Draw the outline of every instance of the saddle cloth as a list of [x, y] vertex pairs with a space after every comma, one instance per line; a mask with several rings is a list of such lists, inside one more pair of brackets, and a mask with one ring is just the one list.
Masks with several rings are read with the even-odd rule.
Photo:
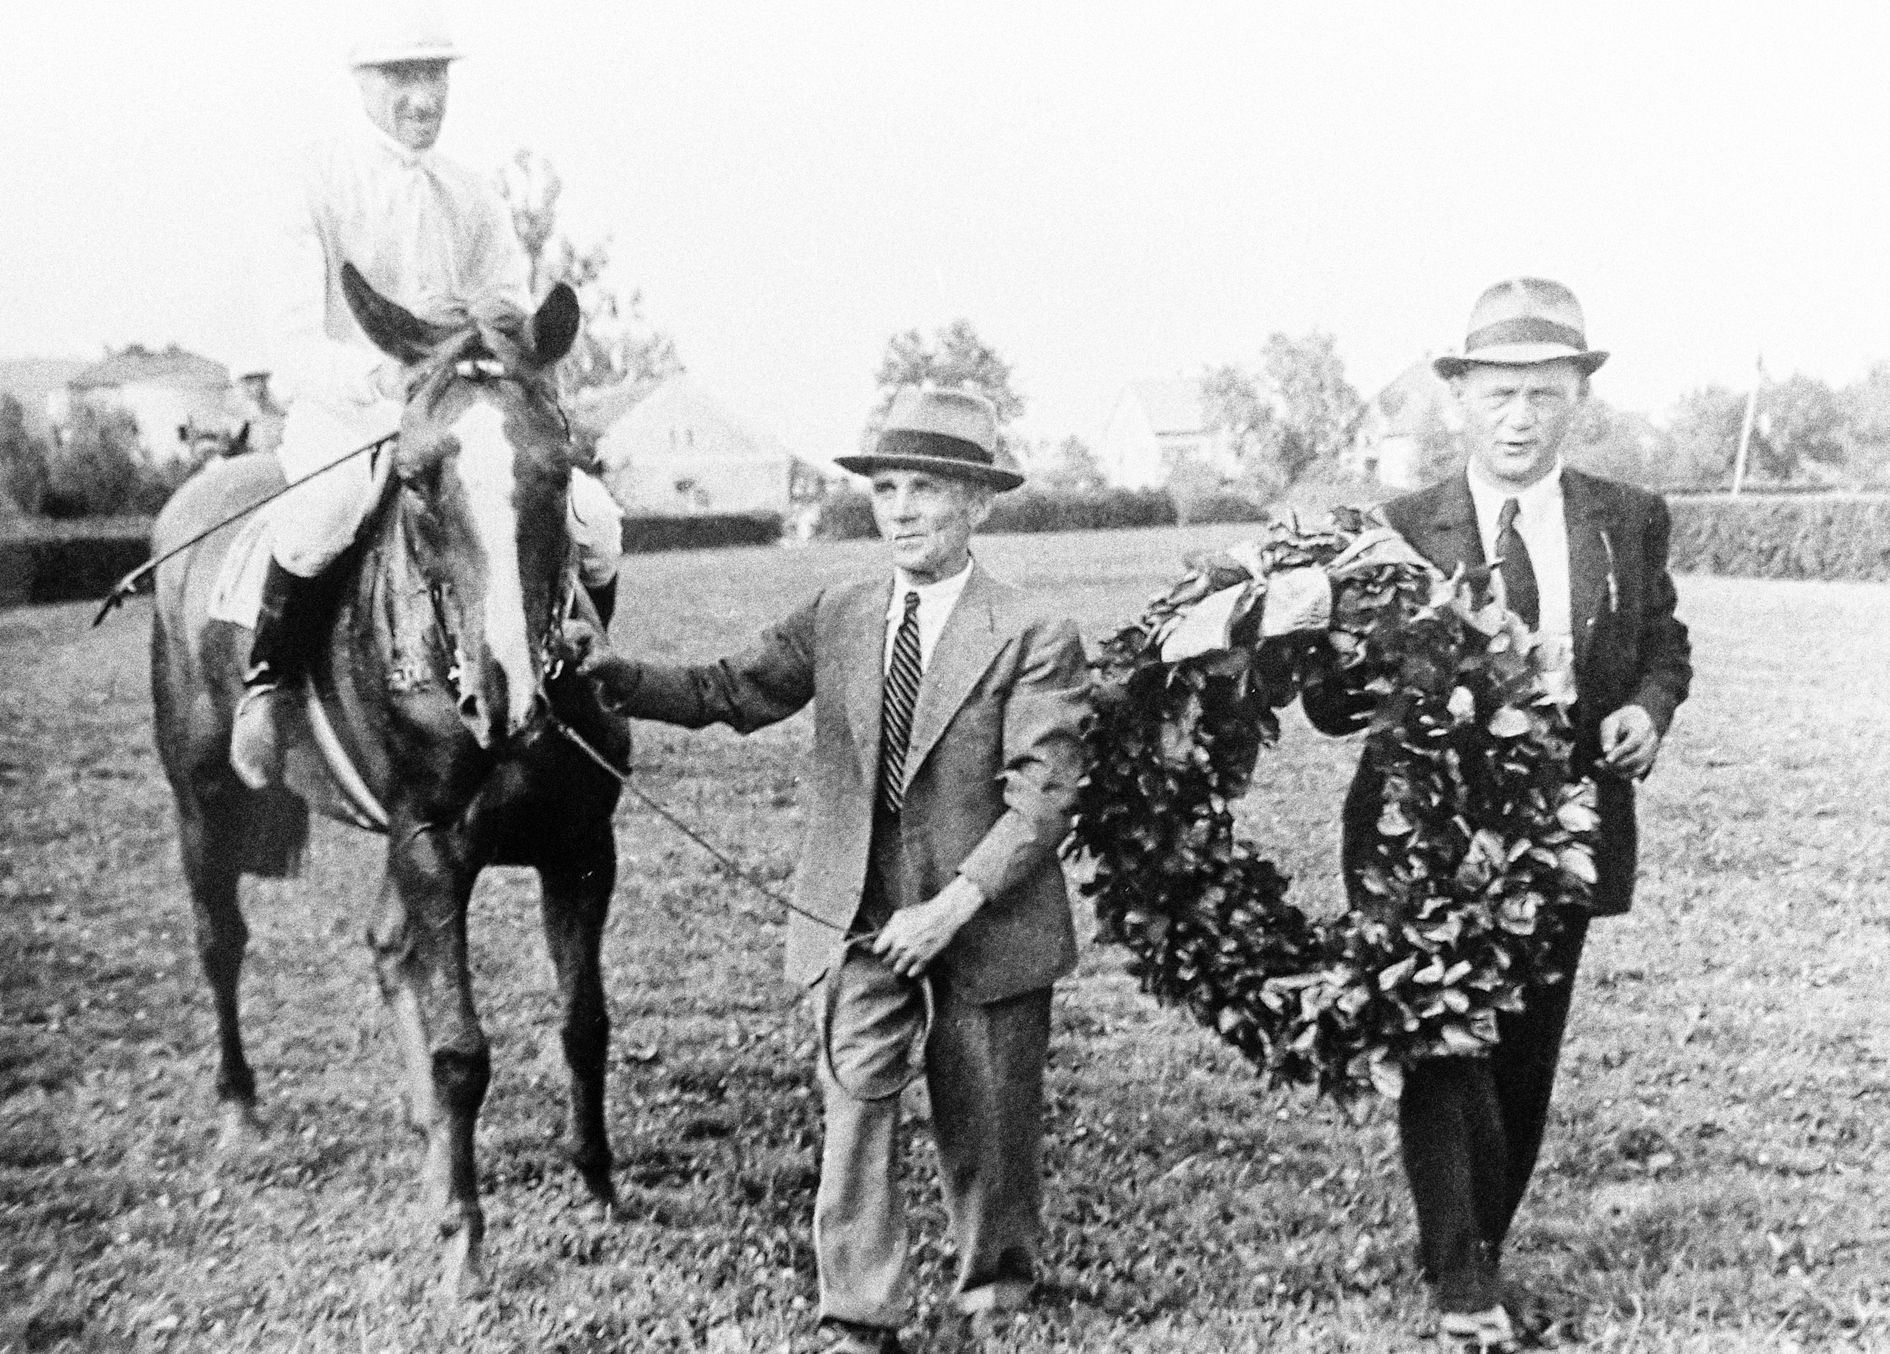
[[[389, 817], [347, 751], [334, 726], [334, 720], [315, 683], [306, 681], [297, 685], [299, 719], [286, 720], [289, 745], [284, 758], [284, 783], [322, 813], [372, 831], [387, 832]], [[267, 514], [255, 513], [245, 522], [223, 558], [209, 599], [209, 618], [254, 630], [274, 542]]]
[[210, 618], [253, 629], [260, 606], [273, 540], [267, 515], [258, 511], [247, 518], [224, 556], [210, 597], [208, 610]]

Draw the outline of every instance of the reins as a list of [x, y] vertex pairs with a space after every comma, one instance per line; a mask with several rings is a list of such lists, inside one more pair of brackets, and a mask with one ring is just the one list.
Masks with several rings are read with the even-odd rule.
[[362, 455], [371, 453], [396, 440], [399, 436], [396, 431], [373, 440], [306, 474], [286, 483], [263, 498], [224, 518], [162, 554], [126, 574], [115, 583], [93, 618], [94, 629], [136, 592], [141, 581], [163, 564], [221, 530], [243, 519], [297, 487]]
[[[825, 919], [798, 905], [786, 896], [750, 873], [738, 862], [667, 807], [637, 786], [629, 775], [616, 767], [587, 740], [554, 713], [549, 718], [551, 728], [576, 747], [642, 805], [693, 842], [718, 863], [729, 874], [769, 901], [826, 929], [843, 932], [848, 928]], [[873, 932], [854, 940], [870, 939]]]

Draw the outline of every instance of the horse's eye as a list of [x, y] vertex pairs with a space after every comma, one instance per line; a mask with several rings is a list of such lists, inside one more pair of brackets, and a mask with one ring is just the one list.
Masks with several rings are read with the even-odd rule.
[[401, 477], [402, 487], [411, 492], [424, 497], [430, 497], [436, 494], [440, 485], [442, 469], [441, 463], [436, 461], [424, 464], [402, 472]]

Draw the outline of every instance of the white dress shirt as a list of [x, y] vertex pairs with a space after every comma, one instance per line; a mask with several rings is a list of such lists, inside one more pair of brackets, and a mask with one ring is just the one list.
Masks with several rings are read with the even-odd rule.
[[[1562, 484], [1562, 463], [1559, 459], [1547, 475], [1519, 492], [1481, 477], [1474, 463], [1469, 466], [1467, 475], [1486, 561], [1494, 567], [1498, 557], [1499, 516], [1506, 500], [1514, 498], [1519, 505], [1515, 526], [1528, 550], [1538, 587], [1539, 605], [1538, 641], [1548, 660], [1551, 690], [1565, 684], [1557, 699], [1574, 700], [1572, 607], [1569, 550]], [[1504, 600], [1502, 575], [1498, 570], [1493, 578], [1498, 598]]]
[[294, 473], [390, 430], [398, 423], [400, 405], [375, 388], [373, 374], [384, 358], [356, 325], [340, 286], [341, 265], [351, 261], [378, 293], [411, 311], [424, 312], [448, 298], [500, 295], [528, 308], [529, 265], [506, 207], [484, 177], [433, 151], [412, 152], [363, 119], [353, 131], [307, 147], [288, 175], [259, 277], [273, 386], [288, 405], [293, 425], [298, 403], [319, 406], [319, 436], [305, 439], [286, 427], [283, 459]]
[[907, 594], [915, 592], [919, 595], [918, 622], [922, 671], [927, 667], [938, 640], [971, 575], [973, 564], [969, 562], [957, 574], [930, 584], [916, 584], [903, 571], [896, 568], [893, 590], [887, 614], [888, 622], [883, 658], [883, 672], [889, 672], [898, 629], [903, 620]]

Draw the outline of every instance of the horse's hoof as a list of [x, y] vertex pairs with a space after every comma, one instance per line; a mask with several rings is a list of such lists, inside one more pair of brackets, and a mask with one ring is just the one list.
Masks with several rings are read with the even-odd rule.
[[226, 1153], [240, 1151], [259, 1145], [265, 1137], [263, 1125], [253, 1106], [247, 1103], [225, 1102], [221, 1108], [220, 1127], [216, 1145], [218, 1151]]
[[443, 1295], [456, 1302], [474, 1302], [486, 1298], [490, 1292], [490, 1284], [484, 1260], [482, 1242], [473, 1239], [468, 1229], [462, 1228], [447, 1239], [442, 1286]]
[[617, 1207], [617, 1196], [613, 1182], [611, 1165], [606, 1164], [600, 1167], [577, 1165], [577, 1169], [584, 1185], [592, 1199], [607, 1211]]

